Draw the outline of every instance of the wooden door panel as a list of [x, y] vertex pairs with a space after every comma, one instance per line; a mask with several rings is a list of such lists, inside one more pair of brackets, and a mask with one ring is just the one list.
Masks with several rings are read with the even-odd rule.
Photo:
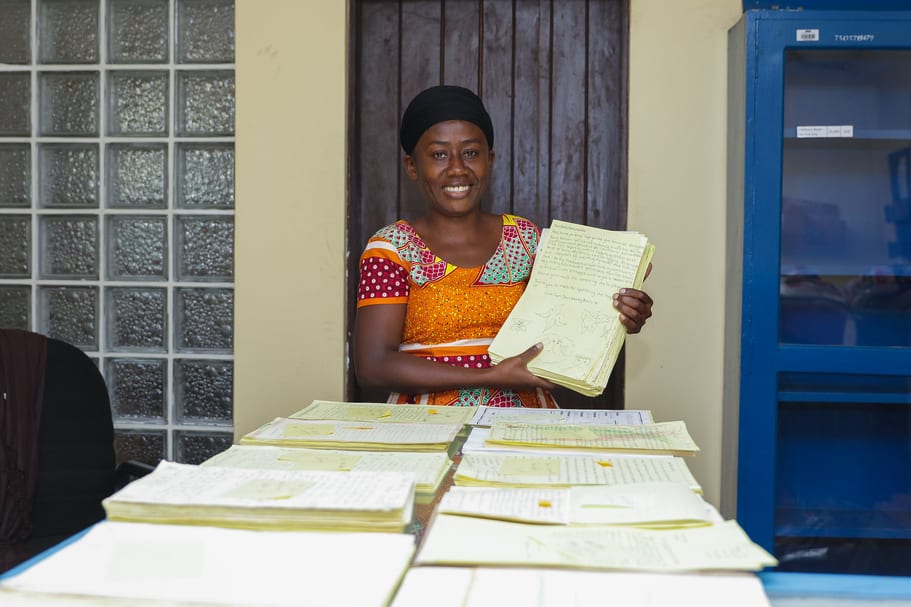
[[513, 153], [512, 172], [513, 194], [510, 204], [511, 211], [547, 225], [550, 220], [550, 173], [548, 163], [551, 130], [550, 109], [551, 2], [543, 0], [521, 0], [515, 4], [515, 42], [513, 88], [513, 126], [511, 136]]
[[[424, 203], [419, 190], [403, 173], [397, 128], [405, 104], [419, 91], [436, 84], [460, 84], [478, 92], [490, 111], [495, 129], [495, 169], [484, 205], [493, 212], [510, 212], [530, 218], [545, 227], [555, 218], [613, 229], [626, 228], [627, 59], [629, 0], [351, 0], [352, 36], [350, 75], [349, 276], [349, 295], [357, 291], [357, 259], [367, 238], [377, 229], [399, 218], [414, 219], [423, 213]], [[557, 399], [565, 407], [623, 407], [623, 359], [621, 355], [605, 394], [595, 400], [562, 390]], [[361, 391], [349, 372], [348, 399], [375, 400], [385, 396]], [[353, 295], [349, 300], [349, 321], [354, 319]]]
[[617, 2], [600, 2], [590, 5], [588, 21], [590, 29], [601, 33], [597, 43], [589, 47], [589, 66], [600, 66], [588, 72], [587, 110], [588, 124], [587, 193], [586, 222], [590, 225], [625, 228], [627, 223], [626, 185], [627, 181], [627, 162], [626, 102], [628, 77], [627, 62], [628, 30], [611, 26], [627, 17], [627, 9]]
[[482, 19], [481, 6], [476, 1], [445, 3], [442, 25], [443, 50], [442, 55], [442, 80], [446, 82], [459, 83], [473, 91], [478, 91], [478, 75], [479, 71], [478, 60], [479, 39], [481, 35], [481, 28], [484, 28], [484, 40], [488, 39], [486, 28], [486, 20]]
[[361, 47], [396, 61], [372, 62], [368, 69], [359, 70], [357, 81], [357, 102], [352, 107], [352, 130], [359, 134], [351, 147], [351, 172], [358, 179], [349, 179], [349, 195], [352, 203], [349, 210], [349, 248], [357, 249], [356, 243], [363, 245], [372, 232], [398, 218], [400, 211], [398, 204], [401, 171], [397, 169], [400, 156], [400, 148], [397, 137], [390, 137], [398, 128], [400, 118], [399, 103], [399, 68], [397, 59], [400, 45], [400, 20], [399, 7], [393, 2], [365, 2], [360, 6], [362, 21], [371, 26], [356, 30], [361, 38]]
[[513, 20], [512, 6], [507, 2], [484, 3], [483, 22], [483, 45], [480, 50], [480, 71], [475, 64], [475, 71], [480, 73], [480, 86], [474, 89], [484, 96], [496, 132], [496, 147], [495, 167], [485, 200], [486, 208], [497, 213], [512, 212], [512, 183], [510, 167], [512, 166], [513, 148], [510, 135], [513, 131], [513, 93], [510, 87], [501, 85], [513, 80]]

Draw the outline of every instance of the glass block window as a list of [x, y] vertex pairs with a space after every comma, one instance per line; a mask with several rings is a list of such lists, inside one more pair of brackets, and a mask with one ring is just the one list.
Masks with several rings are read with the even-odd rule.
[[200, 462], [231, 445], [233, 433], [234, 184], [234, 0], [0, 0], [0, 327], [32, 330], [79, 346], [95, 360], [109, 387], [119, 460]]

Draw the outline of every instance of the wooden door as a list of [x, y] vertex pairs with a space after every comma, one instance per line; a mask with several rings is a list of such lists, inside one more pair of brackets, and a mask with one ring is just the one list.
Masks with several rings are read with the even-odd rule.
[[[486, 201], [489, 211], [519, 214], [547, 227], [553, 218], [612, 229], [626, 228], [627, 88], [629, 0], [352, 0], [350, 56], [348, 270], [350, 344], [358, 270], [357, 259], [368, 237], [380, 227], [401, 218], [414, 219], [424, 211], [420, 192], [403, 173], [398, 136], [399, 121], [405, 105], [420, 90], [436, 84], [456, 84], [475, 90], [483, 99], [495, 123], [497, 160]], [[624, 359], [621, 354], [605, 393], [595, 400], [562, 389], [556, 398], [562, 406], [576, 408], [623, 408]], [[348, 399], [373, 400], [386, 398], [360, 389], [350, 368]]]

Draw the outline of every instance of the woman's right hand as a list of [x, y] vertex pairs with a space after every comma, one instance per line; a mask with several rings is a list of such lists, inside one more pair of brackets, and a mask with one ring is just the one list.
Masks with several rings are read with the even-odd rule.
[[489, 369], [491, 379], [489, 385], [520, 390], [529, 390], [537, 388], [552, 390], [558, 386], [549, 381], [534, 375], [527, 368], [528, 363], [541, 353], [543, 347], [543, 343], [537, 343], [518, 355], [504, 359], [499, 363]]

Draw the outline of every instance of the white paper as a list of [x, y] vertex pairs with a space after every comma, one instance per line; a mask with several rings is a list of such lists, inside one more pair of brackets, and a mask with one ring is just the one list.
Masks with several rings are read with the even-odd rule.
[[441, 514], [434, 519], [415, 561], [420, 564], [453, 565], [504, 565], [566, 567], [588, 569], [637, 570], [667, 572], [710, 570], [735, 570], [755, 571], [778, 564], [771, 555], [750, 540], [734, 520], [703, 527], [657, 531], [619, 526], [556, 526], [524, 524]]
[[[413, 553], [413, 537], [402, 534], [368, 533], [269, 532], [200, 527], [103, 522], [95, 526], [84, 537], [1, 584], [0, 589], [56, 596], [77, 595], [131, 599], [274, 607], [349, 607], [353, 606], [380, 607], [387, 604]], [[8, 604], [1, 593], [0, 604]]]
[[[437, 607], [563, 607], [603, 607], [608, 604], [629, 607], [769, 607], [770, 603], [758, 578], [751, 574], [665, 574], [638, 572], [606, 572], [535, 569], [464, 568], [444, 567], [418, 567], [409, 569], [391, 607], [425, 607], [430, 601]], [[439, 592], [439, 588], [446, 588], [446, 592]]]
[[553, 409], [517, 408], [492, 407], [480, 406], [476, 411], [469, 423], [474, 426], [484, 426], [488, 427], [495, 421], [518, 421], [526, 423], [557, 423], [580, 424], [586, 423], [632, 425], [653, 423], [651, 412], [647, 410], [615, 410]]

